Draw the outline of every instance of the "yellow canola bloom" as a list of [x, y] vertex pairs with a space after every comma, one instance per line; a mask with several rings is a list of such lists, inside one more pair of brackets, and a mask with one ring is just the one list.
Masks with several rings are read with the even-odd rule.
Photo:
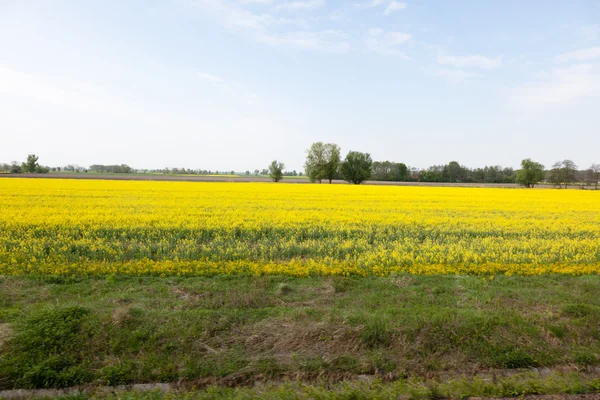
[[131, 275], [190, 276], [224, 274], [282, 274], [294, 276], [329, 275], [386, 275], [397, 272], [420, 274], [534, 275], [547, 274], [597, 274], [600, 270], [600, 191], [455, 188], [297, 184], [163, 182], [36, 179], [0, 179], [0, 275], [40, 274], [59, 275]]

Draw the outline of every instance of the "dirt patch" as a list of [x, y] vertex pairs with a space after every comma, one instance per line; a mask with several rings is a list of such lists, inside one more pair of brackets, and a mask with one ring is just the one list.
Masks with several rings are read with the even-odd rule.
[[179, 298], [183, 300], [196, 300], [196, 301], [206, 297], [208, 297], [212, 294], [210, 292], [206, 292], [200, 293], [188, 290], [188, 289], [177, 287], [173, 287], [169, 290], [175, 295]]
[[116, 325], [121, 326], [125, 324], [131, 319], [130, 316], [130, 307], [117, 307], [113, 312], [111, 318], [113, 324]]
[[259, 355], [269, 354], [280, 360], [292, 357], [294, 353], [327, 357], [333, 355], [346, 354], [356, 354], [360, 347], [360, 328], [324, 322], [310, 323], [304, 321], [282, 320], [263, 321], [236, 335], [250, 352]]

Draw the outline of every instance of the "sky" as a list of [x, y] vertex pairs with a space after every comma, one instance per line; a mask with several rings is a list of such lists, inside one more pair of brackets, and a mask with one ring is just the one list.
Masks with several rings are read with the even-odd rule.
[[0, 162], [20, 161], [33, 152], [43, 165], [128, 164], [136, 168], [178, 167], [238, 171], [264, 169], [274, 158], [285, 163], [288, 170], [302, 170], [307, 149], [314, 141], [333, 142], [342, 147], [342, 157], [350, 150], [369, 152], [375, 160], [398, 161], [419, 169], [455, 160], [469, 167], [496, 165], [515, 167], [528, 156], [548, 166], [557, 160], [572, 159], [583, 169], [600, 160], [600, 0], [515, 0], [493, 1], [469, 0], [126, 0], [81, 1], [77, 0], [0, 0]]

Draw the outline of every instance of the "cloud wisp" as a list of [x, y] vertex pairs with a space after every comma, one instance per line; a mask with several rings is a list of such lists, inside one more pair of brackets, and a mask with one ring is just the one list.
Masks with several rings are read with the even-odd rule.
[[555, 61], [560, 62], [584, 62], [596, 60], [600, 60], [600, 46], [583, 49], [581, 49], [561, 54], [555, 57]]
[[441, 65], [454, 67], [461, 68], [471, 68], [486, 69], [486, 70], [498, 68], [501, 64], [500, 58], [492, 58], [480, 55], [458, 56], [453, 56], [443, 55], [438, 57], [437, 62]]
[[401, 49], [403, 45], [409, 43], [411, 39], [411, 35], [403, 32], [389, 31], [379, 28], [373, 28], [368, 30], [365, 42], [367, 49], [371, 52], [383, 55], [391, 55], [400, 57], [406, 59], [411, 59]]
[[553, 68], [549, 71], [539, 73], [537, 79], [509, 90], [509, 100], [513, 105], [526, 110], [544, 110], [561, 106], [573, 105], [587, 98], [600, 97], [600, 64], [577, 64], [570, 66]]
[[383, 7], [383, 15], [388, 16], [397, 11], [399, 11], [407, 8], [407, 4], [403, 2], [395, 0], [372, 0], [367, 2], [357, 4], [356, 7], [360, 9], [365, 9], [372, 8]]
[[[327, 53], [345, 53], [350, 49], [350, 45], [347, 41], [344, 33], [334, 29], [313, 29], [307, 19], [292, 17], [296, 12], [310, 12], [325, 6], [326, 0], [301, 0], [284, 2], [277, 4], [271, 1], [261, 0], [245, 0], [238, 3], [222, 0], [199, 0], [193, 3], [202, 9], [210, 12], [228, 29], [241, 32], [245, 35], [249, 34], [256, 41], [270, 46], [306, 50]], [[243, 7], [244, 4], [265, 5], [272, 6], [268, 12], [259, 13]], [[291, 17], [280, 17], [279, 13], [293, 14]]]

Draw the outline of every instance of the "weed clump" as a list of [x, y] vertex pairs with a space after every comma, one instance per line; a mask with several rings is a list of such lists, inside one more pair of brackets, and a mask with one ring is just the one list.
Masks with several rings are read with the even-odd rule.
[[279, 296], [285, 296], [291, 294], [293, 291], [293, 287], [286, 283], [279, 283], [281, 284], [277, 285], [276, 294]]
[[499, 353], [496, 357], [496, 366], [511, 369], [528, 368], [537, 366], [538, 362], [531, 355], [520, 349], [516, 348], [503, 352]]
[[591, 305], [585, 304], [571, 304], [563, 307], [562, 310], [563, 314], [570, 316], [579, 318], [584, 317], [595, 315], [600, 315], [600, 307], [595, 307]]

